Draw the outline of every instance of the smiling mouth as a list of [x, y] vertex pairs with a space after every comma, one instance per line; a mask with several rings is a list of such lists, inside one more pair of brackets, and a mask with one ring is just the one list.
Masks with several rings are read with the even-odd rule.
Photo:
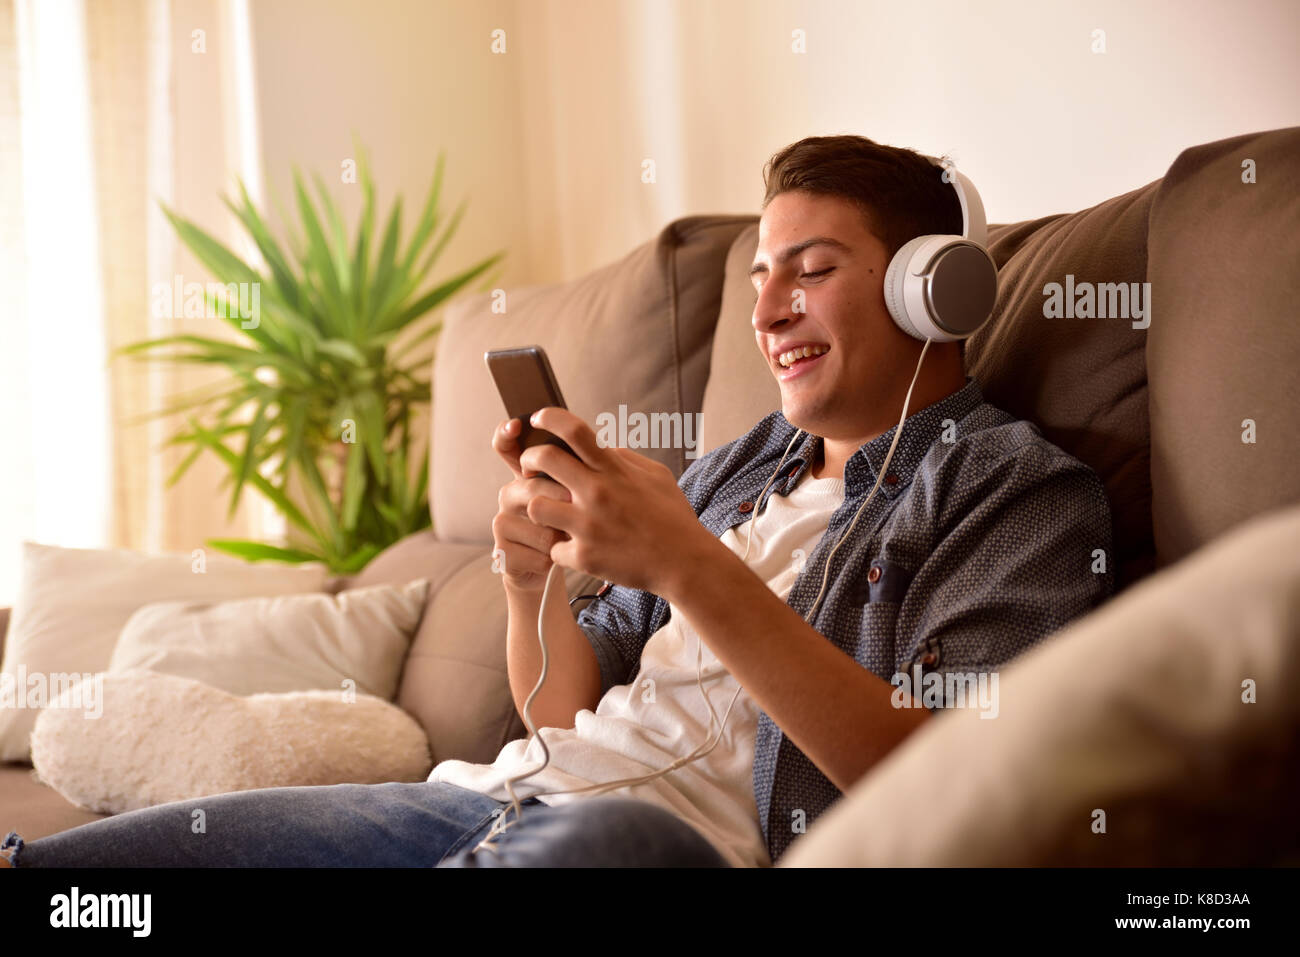
[[815, 358], [828, 352], [830, 347], [826, 345], [816, 345], [797, 348], [781, 354], [776, 361], [783, 368], [790, 368], [805, 359]]
[[780, 364], [776, 376], [782, 382], [801, 377], [812, 370], [829, 351], [829, 347], [823, 347], [821, 352], [815, 352], [807, 357], [800, 355], [793, 357], [788, 353], [780, 357], [791, 363], [788, 365]]

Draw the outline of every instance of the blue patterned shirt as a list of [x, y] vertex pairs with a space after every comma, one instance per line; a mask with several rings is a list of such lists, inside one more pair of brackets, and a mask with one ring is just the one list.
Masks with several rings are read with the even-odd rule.
[[[965, 674], [993, 672], [1045, 637], [1102, 603], [1113, 591], [1111, 514], [1102, 483], [1091, 469], [1044, 438], [1039, 427], [985, 402], [977, 380], [967, 375], [965, 387], [907, 418], [885, 480], [834, 558], [823, 599], [811, 626], [869, 671], [888, 681], [903, 673], [937, 684], [929, 675]], [[764, 417], [750, 432], [694, 460], [677, 481], [704, 526], [717, 536], [759, 514], [768, 497], [788, 494], [813, 463], [821, 438], [806, 433], [791, 451], [762, 503], [755, 502], [797, 431], [778, 409]], [[756, 732], [753, 784], [761, 828], [774, 864], [801, 832], [843, 794], [761, 709]], [[583, 608], [576, 619], [597, 654], [604, 692], [635, 679], [643, 647], [670, 615], [667, 600], [642, 590], [614, 584]], [[898, 426], [863, 445], [846, 463], [844, 501], [790, 590], [785, 602], [805, 618], [819, 591], [826, 560], [872, 488]]]

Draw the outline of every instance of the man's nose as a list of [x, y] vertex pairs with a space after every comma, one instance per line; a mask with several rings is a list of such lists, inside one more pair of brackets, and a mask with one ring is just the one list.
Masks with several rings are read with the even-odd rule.
[[752, 324], [757, 332], [767, 332], [781, 327], [795, 318], [794, 297], [797, 288], [769, 281], [762, 287], [755, 305], [752, 317]]

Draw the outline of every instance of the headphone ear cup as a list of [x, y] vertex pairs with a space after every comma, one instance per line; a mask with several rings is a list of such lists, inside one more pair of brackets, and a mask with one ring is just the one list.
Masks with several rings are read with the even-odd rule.
[[883, 286], [883, 292], [886, 305], [891, 316], [902, 331], [919, 340], [924, 341], [926, 337], [919, 331], [907, 313], [905, 291], [907, 279], [907, 266], [913, 254], [918, 247], [931, 237], [927, 236], [919, 236], [904, 244], [893, 257], [887, 269]]

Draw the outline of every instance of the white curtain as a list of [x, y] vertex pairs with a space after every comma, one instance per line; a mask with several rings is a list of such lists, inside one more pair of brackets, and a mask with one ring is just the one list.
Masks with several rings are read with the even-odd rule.
[[[152, 316], [150, 290], [176, 277], [202, 282], [210, 278], [177, 242], [157, 203], [162, 201], [247, 254], [220, 194], [231, 192], [237, 172], [257, 197], [261, 188], [246, 0], [0, 0], [0, 356], [0, 401], [6, 433], [0, 465], [0, 604], [9, 604], [16, 590], [22, 539], [73, 547], [122, 547], [153, 551], [192, 551], [210, 537], [274, 537], [281, 529], [261, 502], [247, 493], [236, 516], [227, 521], [222, 466], [204, 458], [171, 490], [164, 485], [184, 450], [162, 446], [178, 422], [148, 417], [182, 392], [208, 383], [220, 374], [109, 358], [114, 349], [133, 341], [185, 331], [185, 320]], [[200, 334], [220, 336], [224, 331], [205, 327]]]

